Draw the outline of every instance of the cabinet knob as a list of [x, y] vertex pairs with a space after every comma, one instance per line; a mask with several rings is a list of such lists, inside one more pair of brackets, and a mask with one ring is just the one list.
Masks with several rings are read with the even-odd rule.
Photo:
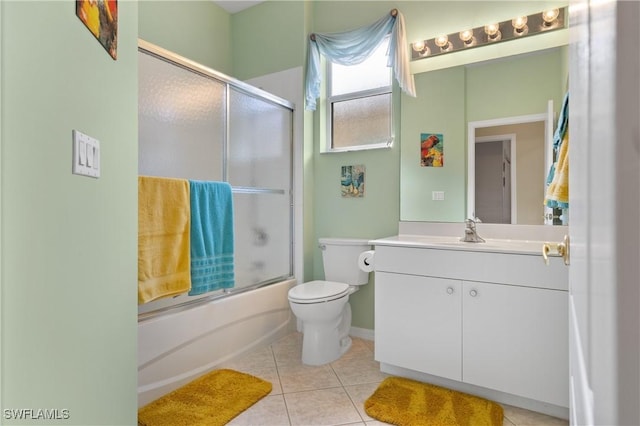
[[452, 287], [448, 287], [447, 289], [447, 293], [451, 295], [452, 294], [454, 293], [454, 289]]
[[469, 293], [472, 297], [476, 297], [477, 296], [477, 292], [476, 290], [471, 290]]

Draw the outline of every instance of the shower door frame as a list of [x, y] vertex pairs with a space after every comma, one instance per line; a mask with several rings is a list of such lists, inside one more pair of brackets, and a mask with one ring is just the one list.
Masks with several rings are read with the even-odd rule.
[[[237, 294], [249, 291], [271, 284], [294, 278], [294, 243], [295, 239], [294, 184], [294, 136], [293, 132], [295, 104], [287, 100], [214, 70], [196, 62], [141, 39], [138, 39], [138, 52], [146, 54], [173, 65], [223, 84], [225, 88], [224, 108], [226, 112], [224, 123], [224, 139], [222, 145], [222, 180], [228, 182], [229, 172], [228, 168], [230, 135], [230, 122], [231, 118], [229, 113], [231, 88], [239, 92], [288, 109], [291, 115], [291, 122], [289, 144], [290, 161], [289, 168], [289, 223], [290, 237], [288, 246], [289, 250], [289, 269], [288, 274], [272, 278], [265, 281], [239, 288], [226, 289], [205, 294], [192, 299], [138, 314], [138, 321], [144, 321], [166, 313], [172, 313], [215, 300]], [[287, 190], [277, 190], [265, 188], [232, 187], [232, 194], [243, 193], [262, 194], [286, 193]]]

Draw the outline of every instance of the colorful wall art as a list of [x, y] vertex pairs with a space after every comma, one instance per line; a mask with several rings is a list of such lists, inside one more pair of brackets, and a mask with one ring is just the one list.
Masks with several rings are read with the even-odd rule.
[[365, 165], [353, 165], [351, 166], [341, 166], [341, 189], [342, 197], [347, 197], [352, 198], [364, 196], [365, 188]]
[[117, 41], [118, 19], [118, 0], [76, 0], [76, 14], [79, 18], [96, 38], [114, 60], [117, 59]]
[[439, 133], [421, 133], [420, 138], [420, 163], [422, 167], [444, 167], [443, 140], [443, 134]]

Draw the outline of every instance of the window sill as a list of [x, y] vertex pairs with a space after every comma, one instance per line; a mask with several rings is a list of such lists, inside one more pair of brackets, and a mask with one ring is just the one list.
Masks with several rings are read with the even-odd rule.
[[327, 150], [321, 150], [320, 153], [322, 154], [345, 153], [343, 152], [361, 151], [383, 149], [390, 149], [393, 145], [393, 141], [388, 142], [375, 144], [353, 146], [341, 148], [335, 148]]

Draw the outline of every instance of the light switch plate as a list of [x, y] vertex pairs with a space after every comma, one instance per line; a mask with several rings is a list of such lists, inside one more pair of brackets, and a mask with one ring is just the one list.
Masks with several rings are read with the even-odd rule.
[[73, 152], [72, 173], [95, 178], [100, 178], [100, 142], [97, 140], [75, 129], [73, 131]]

